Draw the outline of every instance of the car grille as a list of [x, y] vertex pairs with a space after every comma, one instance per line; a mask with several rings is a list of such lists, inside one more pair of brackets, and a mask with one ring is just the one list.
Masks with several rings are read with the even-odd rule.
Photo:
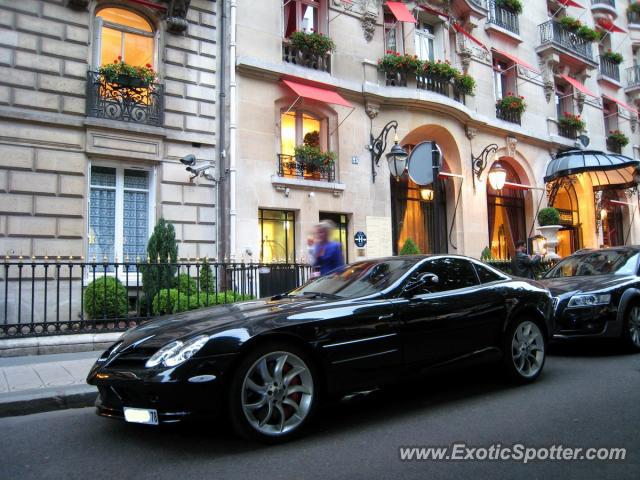
[[131, 351], [124, 351], [116, 356], [109, 364], [109, 368], [143, 368], [146, 362], [157, 350], [157, 348], [144, 348], [138, 347]]

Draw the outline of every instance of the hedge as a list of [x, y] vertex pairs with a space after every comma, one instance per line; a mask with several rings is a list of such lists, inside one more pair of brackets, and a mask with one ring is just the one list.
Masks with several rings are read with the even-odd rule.
[[84, 309], [89, 319], [114, 318], [126, 317], [128, 310], [128, 299], [126, 289], [118, 279], [109, 276], [105, 276], [95, 280], [88, 285], [84, 292]]

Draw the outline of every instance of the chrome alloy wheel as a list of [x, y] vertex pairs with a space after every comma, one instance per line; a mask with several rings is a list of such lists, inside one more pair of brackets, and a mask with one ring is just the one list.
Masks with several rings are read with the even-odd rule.
[[241, 399], [243, 412], [249, 423], [255, 430], [265, 435], [274, 436], [283, 435], [297, 428], [304, 420], [310, 410], [314, 393], [313, 378], [310, 370], [303, 360], [291, 353], [283, 351], [276, 351], [263, 355], [248, 369], [243, 381], [241, 392]]
[[512, 357], [513, 362], [518, 372], [522, 377], [527, 378], [533, 377], [539, 372], [543, 365], [545, 353], [544, 348], [544, 340], [541, 332], [539, 328], [534, 322], [528, 321], [524, 321], [517, 326], [514, 332], [511, 345]]
[[633, 306], [629, 314], [628, 327], [628, 334], [631, 341], [635, 346], [640, 348], [640, 306]]

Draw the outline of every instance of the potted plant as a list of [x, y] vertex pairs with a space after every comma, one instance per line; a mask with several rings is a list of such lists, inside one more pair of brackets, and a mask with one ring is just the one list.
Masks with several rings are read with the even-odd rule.
[[582, 120], [580, 115], [575, 115], [568, 112], [564, 112], [562, 117], [559, 118], [558, 123], [560, 127], [577, 132], [580, 132], [584, 130], [586, 126], [585, 122]]
[[474, 95], [476, 83], [474, 78], [467, 74], [463, 74], [459, 73], [454, 77], [454, 86], [458, 91], [467, 95]]
[[303, 168], [306, 174], [307, 174], [313, 178], [320, 178], [323, 170], [333, 165], [336, 157], [334, 152], [329, 151], [324, 152], [317, 146], [309, 144], [305, 144], [295, 147], [294, 153], [296, 160]]
[[507, 112], [521, 114], [526, 110], [526, 103], [523, 96], [517, 96], [510, 92], [505, 96], [501, 99], [497, 101], [497, 105], [503, 112]]
[[577, 36], [585, 40], [590, 42], [599, 41], [601, 37], [600, 32], [585, 25], [578, 28], [576, 32], [575, 32]]
[[614, 130], [609, 132], [607, 139], [607, 144], [611, 147], [617, 147], [618, 149], [626, 146], [629, 142], [629, 138], [623, 133], [619, 130]]
[[582, 22], [574, 17], [566, 16], [562, 18], [561, 18], [559, 22], [566, 30], [576, 33], [582, 26]]
[[460, 75], [460, 73], [456, 68], [452, 66], [448, 60], [444, 61], [439, 60], [435, 61], [428, 61], [423, 63], [422, 68], [422, 73], [428, 76], [432, 76], [445, 81], [449, 81], [458, 75]]
[[496, 0], [496, 5], [502, 8], [511, 12], [520, 15], [523, 11], [523, 3], [519, 0]]
[[560, 212], [555, 208], [551, 207], [547, 207], [540, 210], [537, 217], [539, 226], [538, 229], [546, 240], [547, 253], [546, 258], [552, 260], [560, 258], [555, 249], [559, 243], [557, 235], [558, 231], [563, 227], [560, 223]]
[[610, 49], [609, 48], [606, 52], [602, 53], [601, 58], [602, 58], [609, 61], [614, 64], [619, 65], [623, 62], [624, 58], [623, 57], [620, 53], [614, 52]]
[[98, 71], [105, 82], [123, 87], [134, 88], [145, 88], [155, 81], [157, 76], [150, 63], [144, 66], [136, 66], [128, 64], [119, 56], [113, 63], [107, 64], [100, 67]]
[[422, 62], [418, 59], [417, 55], [409, 55], [387, 50], [384, 56], [378, 60], [378, 69], [386, 74], [387, 82], [388, 85], [406, 86], [406, 75], [412, 73], [418, 73], [422, 67]]
[[309, 32], [301, 31], [297, 31], [290, 35], [289, 39], [292, 46], [297, 49], [318, 56], [322, 56], [335, 50], [336, 46], [331, 38], [321, 33], [313, 31]]

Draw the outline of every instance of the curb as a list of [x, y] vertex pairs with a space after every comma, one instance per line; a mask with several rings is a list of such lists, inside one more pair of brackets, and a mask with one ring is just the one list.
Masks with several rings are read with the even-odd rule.
[[80, 408], [93, 406], [98, 393], [96, 387], [88, 385], [78, 385], [62, 389], [56, 388], [18, 392], [0, 395], [0, 418], [5, 417], [28, 415], [37, 413], [74, 408]]

